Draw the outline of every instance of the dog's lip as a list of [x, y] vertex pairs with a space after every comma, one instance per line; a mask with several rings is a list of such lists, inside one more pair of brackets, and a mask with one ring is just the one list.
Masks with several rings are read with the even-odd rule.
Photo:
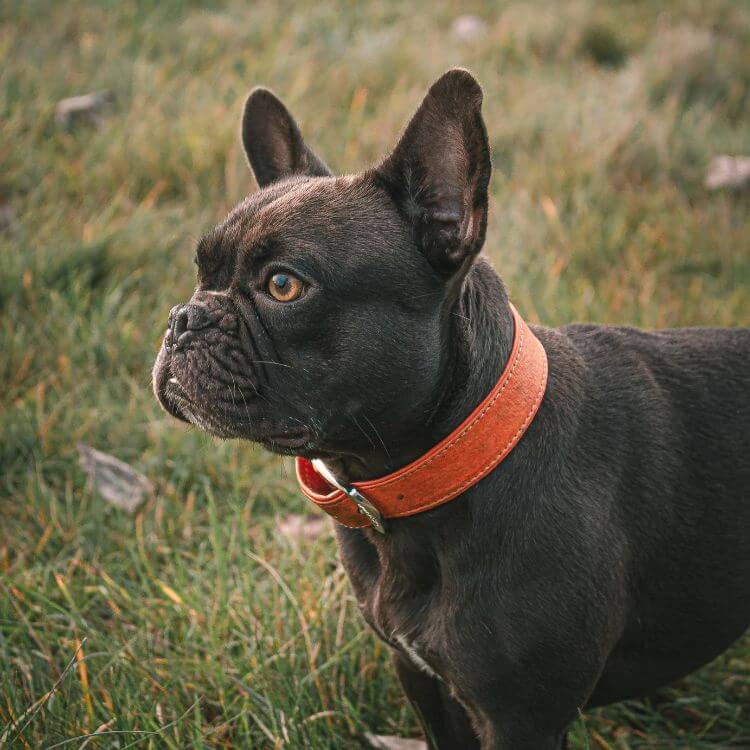
[[166, 381], [164, 388], [164, 392], [167, 398], [171, 396], [176, 396], [184, 401], [192, 404], [192, 400], [185, 389], [176, 377], [170, 376]]
[[310, 437], [310, 432], [308, 428], [305, 427], [276, 433], [267, 433], [260, 438], [261, 441], [269, 443], [277, 447], [288, 449], [296, 449], [304, 447], [309, 441]]
[[[272, 427], [269, 429], [252, 430], [250, 434], [237, 433], [237, 437], [243, 437], [252, 441], [265, 444], [269, 447], [290, 451], [303, 448], [309, 443], [311, 435], [309, 428], [301, 427], [286, 430]], [[171, 376], [167, 382], [167, 399], [172, 395], [171, 403], [179, 409], [181, 401], [188, 407], [201, 411], [200, 407], [190, 398], [177, 378]]]
[[171, 412], [173, 416], [188, 423], [192, 423], [192, 421], [185, 412], [185, 408], [195, 408], [193, 401], [189, 396], [186, 390], [175, 377], [171, 376], [163, 381], [163, 386], [161, 389], [162, 401], [170, 408], [166, 409]]
[[[311, 437], [311, 430], [305, 425], [285, 429], [277, 425], [269, 424], [269, 420], [262, 419], [248, 430], [232, 430], [236, 436], [261, 444], [272, 450], [290, 454], [308, 447]], [[187, 422], [192, 422], [184, 412], [186, 408], [192, 410], [197, 414], [203, 413], [204, 409], [197, 403], [168, 365], [161, 379], [162, 386], [158, 389], [163, 401], [169, 403], [171, 413]]]

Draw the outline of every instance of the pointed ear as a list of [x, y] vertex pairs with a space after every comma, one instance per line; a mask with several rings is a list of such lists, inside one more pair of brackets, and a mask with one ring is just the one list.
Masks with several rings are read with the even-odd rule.
[[376, 173], [404, 216], [413, 224], [418, 245], [429, 261], [441, 274], [450, 275], [457, 271], [465, 261], [479, 254], [484, 241], [487, 218], [487, 194], [491, 167], [487, 132], [481, 115], [482, 89], [468, 70], [451, 69], [433, 84], [392, 154], [377, 168]]
[[331, 176], [330, 170], [306, 145], [294, 119], [281, 101], [269, 89], [257, 87], [249, 94], [244, 107], [241, 130], [242, 141], [248, 161], [255, 175], [258, 185], [262, 188], [273, 182], [297, 174], [313, 176]]

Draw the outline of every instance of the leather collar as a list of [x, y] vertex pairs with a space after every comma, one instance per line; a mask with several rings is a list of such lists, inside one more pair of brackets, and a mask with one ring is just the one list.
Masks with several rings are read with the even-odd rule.
[[329, 475], [325, 479], [309, 459], [296, 458], [296, 473], [302, 492], [319, 507], [347, 527], [373, 527], [384, 532], [383, 518], [396, 518], [418, 514], [453, 500], [494, 470], [507, 456], [523, 436], [539, 408], [546, 388], [548, 367], [546, 353], [541, 343], [515, 309], [511, 306], [514, 322], [514, 339], [508, 362], [495, 385], [486, 397], [458, 427], [424, 455], [397, 471], [380, 478], [346, 485], [339, 482]]

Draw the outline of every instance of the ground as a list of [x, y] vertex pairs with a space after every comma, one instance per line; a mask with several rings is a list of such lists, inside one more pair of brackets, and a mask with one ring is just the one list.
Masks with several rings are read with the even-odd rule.
[[[415, 736], [417, 723], [400, 694], [385, 650], [363, 626], [327, 529], [315, 542], [293, 542], [277, 530], [277, 517], [306, 511], [287, 463], [246, 445], [214, 441], [162, 414], [149, 391], [150, 370], [170, 306], [190, 296], [195, 239], [254, 186], [238, 143], [238, 119], [248, 88], [263, 82], [283, 95], [309, 139], [338, 173], [358, 170], [384, 155], [431, 80], [453, 64], [470, 67], [482, 81], [494, 163], [487, 251], [527, 320], [553, 325], [585, 319], [650, 327], [750, 324], [750, 226], [747, 195], [707, 191], [702, 182], [712, 156], [750, 152], [750, 5], [733, 0], [470, 3], [344, 3], [233, 2], [204, 5], [152, 0], [4, 3], [0, 9], [0, 192], [3, 221], [0, 236], [0, 746], [25, 748], [84, 747], [87, 733], [104, 727], [88, 747], [211, 748], [349, 748], [365, 730]], [[573, 749], [750, 747], [750, 640], [745, 639], [721, 659], [655, 698], [583, 714], [573, 729]], [[79, 441], [114, 454], [150, 476], [156, 491], [135, 517], [106, 504], [87, 481], [75, 451]], [[63, 97], [109, 89], [116, 99], [99, 123], [64, 129], [54, 122], [54, 104]], [[470, 11], [486, 23], [466, 40], [451, 31], [455, 17]]]

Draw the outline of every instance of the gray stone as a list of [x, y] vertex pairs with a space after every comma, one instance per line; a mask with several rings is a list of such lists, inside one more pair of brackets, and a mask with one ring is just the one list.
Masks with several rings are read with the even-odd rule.
[[61, 127], [70, 130], [79, 125], [85, 123], [93, 124], [100, 128], [103, 124], [104, 116], [112, 107], [114, 103], [114, 95], [109, 91], [100, 91], [72, 97], [64, 99], [58, 102], [55, 109], [55, 122]]
[[153, 491], [153, 485], [146, 477], [126, 463], [109, 454], [97, 450], [80, 442], [77, 446], [81, 465], [88, 474], [94, 486], [103, 499], [131, 514], [135, 513], [142, 504]]
[[457, 17], [453, 22], [451, 27], [451, 31], [454, 37], [465, 42], [472, 42], [477, 40], [487, 32], [488, 28], [488, 24], [478, 16], [470, 14], [464, 14]]
[[713, 190], [724, 189], [739, 190], [750, 187], [750, 157], [721, 155], [714, 158], [711, 163], [705, 181], [706, 189]]

